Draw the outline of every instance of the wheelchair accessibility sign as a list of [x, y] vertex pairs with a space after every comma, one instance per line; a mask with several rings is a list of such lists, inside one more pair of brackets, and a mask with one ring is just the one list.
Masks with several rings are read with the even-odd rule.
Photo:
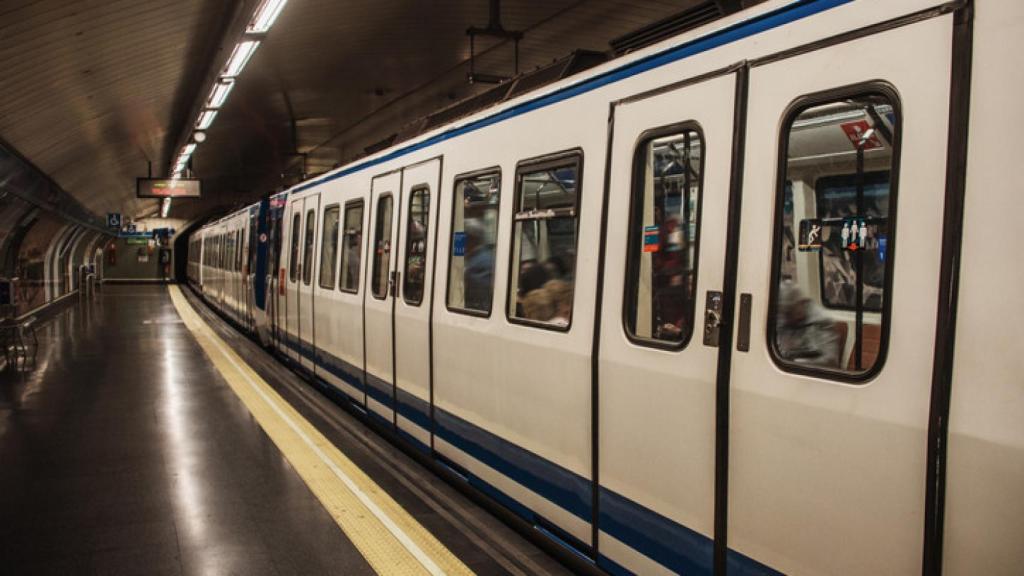
[[120, 213], [107, 213], [107, 227], [112, 228], [120, 229], [122, 224], [122, 218]]

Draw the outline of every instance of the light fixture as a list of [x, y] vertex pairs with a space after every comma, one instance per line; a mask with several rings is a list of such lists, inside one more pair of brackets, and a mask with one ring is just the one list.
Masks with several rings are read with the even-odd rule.
[[197, 143], [190, 143], [184, 147], [182, 155], [187, 157], [192, 155], [197, 147]]
[[171, 198], [164, 198], [162, 202], [160, 214], [162, 218], [167, 218], [171, 205]]
[[212, 124], [217, 114], [217, 110], [204, 110], [201, 114], [197, 123], [196, 128], [200, 130], [207, 130]]
[[254, 17], [247, 30], [250, 33], [266, 33], [272, 26], [287, 2], [287, 0], [264, 0], [256, 12]]
[[206, 133], [198, 130], [193, 133], [193, 141], [196, 143], [201, 143], [205, 141], [207, 137]]
[[217, 82], [212, 90], [208, 100], [208, 108], [219, 108], [224, 104], [234, 85], [234, 80], [225, 79]]
[[260, 41], [256, 40], [245, 40], [236, 45], [228, 61], [223, 74], [224, 78], [233, 78], [238, 76], [244, 68], [248, 61], [259, 46]]

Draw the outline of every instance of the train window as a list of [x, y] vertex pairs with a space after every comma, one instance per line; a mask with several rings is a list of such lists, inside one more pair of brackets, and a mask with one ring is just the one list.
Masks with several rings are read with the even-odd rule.
[[406, 232], [405, 253], [405, 267], [403, 283], [403, 297], [408, 304], [418, 305], [422, 302], [425, 280], [428, 230], [429, 224], [430, 193], [428, 187], [418, 187], [412, 190], [409, 202]]
[[446, 303], [450, 310], [486, 316], [492, 311], [495, 259], [500, 193], [500, 171], [494, 171], [458, 178], [455, 184]]
[[325, 210], [323, 219], [319, 277], [318, 281], [321, 288], [333, 289], [336, 278], [337, 254], [339, 231], [339, 206], [333, 205]]
[[683, 348], [692, 336], [694, 321], [699, 210], [703, 173], [703, 136], [697, 127], [691, 125], [652, 131], [642, 139], [635, 152], [634, 163], [624, 307], [625, 326], [630, 339], [639, 344], [670, 348]]
[[342, 254], [340, 290], [353, 293], [358, 293], [361, 266], [361, 254], [362, 246], [361, 242], [363, 222], [363, 200], [346, 203], [344, 221], [344, 237], [342, 243]]
[[578, 226], [579, 188], [581, 157], [576, 153], [521, 165], [517, 170], [512, 253], [507, 313], [510, 320], [559, 329], [567, 330], [571, 322], [573, 303]]
[[776, 363], [786, 371], [815, 374], [848, 381], [867, 379], [879, 371], [884, 360], [888, 333], [889, 293], [894, 247], [894, 226], [900, 122], [896, 93], [883, 84], [858, 92], [799, 100], [786, 117], [778, 190], [776, 236], [768, 329], [769, 347]]
[[374, 234], [373, 269], [371, 280], [371, 287], [374, 297], [381, 299], [386, 298], [388, 291], [388, 276], [390, 267], [392, 214], [393, 200], [392, 195], [388, 194], [380, 197], [378, 201]]
[[302, 274], [303, 276], [303, 283], [307, 286], [311, 284], [312, 278], [312, 273], [314, 265], [313, 260], [313, 253], [315, 238], [315, 210], [308, 210], [306, 216], [306, 223], [304, 243], [303, 264]]
[[301, 214], [296, 212], [293, 217], [293, 222], [291, 228], [291, 246], [289, 266], [289, 273], [290, 281], [294, 283], [298, 281], [298, 265], [299, 249], [301, 218]]

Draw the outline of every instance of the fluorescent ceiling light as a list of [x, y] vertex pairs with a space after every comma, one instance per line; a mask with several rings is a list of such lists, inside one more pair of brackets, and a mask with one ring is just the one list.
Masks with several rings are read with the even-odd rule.
[[202, 130], [207, 130], [212, 124], [217, 114], [217, 110], [207, 110], [202, 112], [197, 123], [197, 129]]
[[256, 40], [247, 40], [241, 42], [236, 45], [227, 63], [223, 76], [227, 78], [233, 78], [239, 75], [248, 61], [259, 46], [260, 42]]
[[216, 109], [221, 107], [224, 104], [234, 85], [234, 80], [224, 80], [216, 82], [208, 100], [208, 107]]
[[167, 218], [171, 205], [171, 198], [163, 198], [162, 204], [160, 213], [162, 218]]
[[185, 146], [183, 150], [182, 156], [190, 156], [195, 150], [198, 144], [191, 143]]
[[268, 31], [274, 23], [287, 2], [287, 0], [264, 0], [256, 12], [253, 19], [248, 28], [248, 32], [253, 33], [264, 33]]

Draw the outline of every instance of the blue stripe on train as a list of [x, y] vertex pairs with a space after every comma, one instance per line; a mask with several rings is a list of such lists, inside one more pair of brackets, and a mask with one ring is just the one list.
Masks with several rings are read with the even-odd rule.
[[[399, 413], [428, 433], [433, 428], [437, 436], [477, 460], [588, 523], [592, 520], [591, 494], [592, 484], [590, 480], [438, 407], [434, 409], [436, 427], [431, 427], [429, 402], [399, 388]], [[713, 574], [713, 540], [602, 486], [600, 493], [600, 530], [668, 569], [685, 574]], [[457, 471], [471, 484], [528, 522], [537, 523], [539, 515], [496, 487], [468, 471]], [[778, 572], [730, 549], [728, 561], [730, 576], [782, 576]], [[338, 376], [348, 381], [358, 369], [324, 350], [317, 350], [317, 358], [325, 361], [320, 367], [334, 366]], [[390, 407], [392, 386], [381, 379], [368, 374], [367, 394]], [[612, 574], [630, 574], [628, 570], [601, 554], [597, 564]], [[399, 429], [399, 435], [422, 452], [429, 453], [430, 448], [413, 435]], [[367, 413], [375, 423], [390, 429], [394, 423], [370, 409]], [[301, 355], [312, 360], [311, 346], [303, 341]], [[288, 344], [292, 350], [297, 350], [289, 339]]]

